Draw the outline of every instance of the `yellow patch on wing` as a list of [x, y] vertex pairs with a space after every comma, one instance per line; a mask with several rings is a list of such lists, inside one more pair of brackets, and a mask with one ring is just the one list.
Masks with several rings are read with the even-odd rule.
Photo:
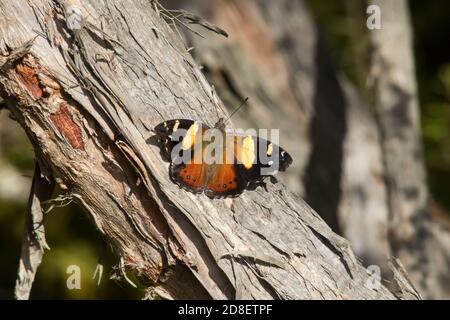
[[272, 155], [273, 151], [273, 144], [271, 143], [269, 143], [267, 149], [267, 155], [270, 156]]
[[242, 163], [246, 169], [250, 169], [253, 165], [256, 156], [254, 140], [253, 140], [252, 136], [246, 136], [242, 141], [242, 146], [240, 149], [240, 153], [239, 151], [240, 156], [239, 158]]
[[199, 126], [198, 122], [193, 122], [195, 123], [191, 125], [187, 132], [185, 137], [183, 139], [182, 144], [182, 148], [183, 150], [187, 150], [191, 148], [194, 144], [196, 139], [196, 136], [199, 130]]

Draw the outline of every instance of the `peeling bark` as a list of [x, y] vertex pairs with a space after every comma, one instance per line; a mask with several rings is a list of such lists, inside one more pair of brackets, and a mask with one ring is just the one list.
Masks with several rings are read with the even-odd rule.
[[19, 263], [18, 277], [15, 288], [15, 298], [19, 300], [25, 300], [29, 299], [32, 286], [37, 270], [43, 258], [44, 250], [50, 250], [45, 240], [44, 217], [44, 210], [43, 203], [51, 198], [54, 187], [53, 180], [48, 181], [45, 177], [41, 175], [39, 164], [36, 164], [34, 177], [26, 214], [26, 220], [22, 242], [21, 257]]
[[[125, 267], [134, 272], [142, 283], [154, 294], [170, 298], [257, 299], [355, 299], [396, 298], [383, 286], [374, 289], [366, 285], [369, 275], [355, 257], [346, 240], [336, 235], [306, 203], [294, 196], [280, 183], [271, 184], [230, 200], [213, 200], [181, 190], [170, 181], [167, 172], [168, 164], [162, 160], [151, 130], [157, 123], [170, 118], [201, 119], [210, 125], [217, 120], [217, 107], [213, 104], [212, 90], [180, 40], [163, 19], [164, 11], [152, 1], [74, 1], [68, 2], [41, 0], [20, 3], [9, 0], [0, 2], [0, 15], [6, 18], [0, 22], [0, 91], [13, 115], [24, 129], [32, 142], [44, 176], [52, 175], [65, 194], [84, 208], [98, 229], [123, 259]], [[82, 21], [82, 27], [77, 29], [77, 20]]]

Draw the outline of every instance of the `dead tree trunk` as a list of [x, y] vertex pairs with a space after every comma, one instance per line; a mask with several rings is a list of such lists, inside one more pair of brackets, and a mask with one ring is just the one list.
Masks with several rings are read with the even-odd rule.
[[[55, 181], [65, 193], [64, 197], [71, 198], [84, 208], [98, 229], [115, 248], [122, 259], [124, 268], [134, 272], [151, 293], [170, 298], [258, 299], [331, 298], [381, 298], [390, 299], [396, 296], [383, 286], [368, 286], [369, 276], [354, 256], [346, 240], [333, 233], [320, 217], [302, 201], [294, 197], [280, 184], [267, 184], [267, 190], [260, 188], [232, 200], [216, 200], [182, 191], [168, 179], [167, 163], [162, 160], [151, 130], [158, 122], [171, 118], [194, 118], [212, 124], [217, 118], [210, 87], [181, 42], [162, 17], [169, 14], [154, 1], [58, 1], [40, 0], [29, 2], [4, 0], [0, 5], [0, 92], [12, 114], [27, 133], [35, 149], [38, 167], [44, 180]], [[394, 292], [399, 297], [417, 297], [398, 272], [401, 292]], [[32, 232], [32, 245], [41, 239]], [[35, 208], [40, 208], [41, 198], [36, 197]], [[30, 278], [25, 271], [20, 276]]]
[[428, 194], [422, 150], [419, 105], [416, 83], [412, 41], [412, 36], [408, 5], [406, 0], [391, 1], [387, 0], [375, 0], [369, 2], [380, 7], [382, 25], [380, 30], [369, 31], [372, 48], [372, 73], [383, 152], [389, 201], [389, 219], [388, 219], [390, 242], [393, 254], [399, 257], [410, 274], [413, 281], [426, 298], [450, 298], [449, 286], [450, 282], [450, 234], [438, 225], [431, 221], [428, 210]]

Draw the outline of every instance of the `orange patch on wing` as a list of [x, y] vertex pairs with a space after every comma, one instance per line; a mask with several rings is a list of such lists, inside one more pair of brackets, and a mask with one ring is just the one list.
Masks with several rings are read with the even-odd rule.
[[204, 186], [205, 180], [205, 174], [206, 170], [204, 164], [198, 164], [188, 163], [180, 170], [178, 174], [182, 181], [186, 184], [194, 188], [201, 188]]
[[208, 182], [207, 188], [214, 192], [219, 193], [225, 193], [233, 190], [237, 188], [237, 179], [235, 170], [233, 164], [224, 164], [219, 166], [218, 166], [216, 171]]

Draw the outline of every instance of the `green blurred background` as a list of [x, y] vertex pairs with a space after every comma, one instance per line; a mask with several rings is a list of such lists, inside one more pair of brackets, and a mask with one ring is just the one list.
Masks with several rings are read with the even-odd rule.
[[[422, 122], [428, 180], [431, 197], [447, 211], [450, 211], [450, 198], [447, 193], [450, 188], [450, 87], [450, 57], [449, 50], [450, 28], [448, 22], [448, 14], [450, 10], [450, 1], [425, 1], [415, 0], [410, 2], [414, 33], [416, 65], [421, 108]], [[140, 298], [143, 294], [143, 289], [135, 289], [126, 283], [107, 280], [118, 261], [114, 254], [108, 249], [105, 258], [105, 269], [102, 283], [99, 287], [92, 278], [104, 242], [85, 215], [74, 204], [61, 208], [55, 208], [46, 218], [47, 241], [51, 248], [45, 255], [44, 260], [37, 274], [37, 278], [32, 293], [32, 299], [73, 299]], [[4, 121], [8, 116], [6, 111], [0, 112], [2, 127], [0, 133], [0, 162], [14, 166], [20, 173], [20, 179], [27, 189], [19, 190], [21, 197], [0, 197], [0, 299], [8, 299], [13, 297], [13, 291], [20, 251], [27, 194], [33, 170], [33, 149], [21, 129], [11, 120]], [[365, 16], [362, 2], [351, 0], [327, 1], [317, 1], [309, 0], [308, 4], [321, 29], [330, 49], [335, 63], [355, 83], [366, 98], [370, 99], [369, 93], [365, 92], [365, 81], [367, 74], [367, 42], [364, 37]], [[66, 267], [72, 264], [80, 266], [82, 279], [81, 290], [68, 290], [65, 284], [67, 278]]]

